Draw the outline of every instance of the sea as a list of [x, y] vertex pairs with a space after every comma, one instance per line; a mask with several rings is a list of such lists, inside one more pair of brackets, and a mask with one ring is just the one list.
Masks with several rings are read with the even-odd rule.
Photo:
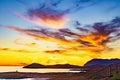
[[44, 68], [40, 69], [40, 68], [33, 69], [21, 68], [24, 66], [0, 66], [0, 72], [31, 72], [35, 73], [33, 72], [40, 73], [54, 73], [58, 72], [56, 73], [65, 72], [77, 73], [78, 71], [78, 73], [81, 72], [83, 71], [72, 70], [68, 68], [69, 69], [57, 68], [58, 69], [54, 68], [56, 69], [50, 68]]
[[[0, 66], [0, 73], [5, 72], [28, 72], [33, 73], [31, 72], [36, 73], [61, 73], [65, 72], [76, 73], [83, 72], [81, 71], [76, 71], [78, 70], [74, 71], [70, 69], [65, 69], [59, 68], [55, 69], [51, 68], [46, 68], [38, 69], [40, 68], [35, 69], [31, 69], [21, 68], [24, 66]], [[24, 79], [0, 79], [1, 80], [49, 80], [49, 78], [26, 78]]]

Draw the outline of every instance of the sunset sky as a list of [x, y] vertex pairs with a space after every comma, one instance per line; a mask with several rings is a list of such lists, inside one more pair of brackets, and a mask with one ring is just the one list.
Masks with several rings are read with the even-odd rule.
[[38, 63], [46, 65], [63, 64], [70, 64], [82, 66], [83, 65], [88, 61], [94, 58], [102, 58], [107, 59], [116, 58], [120, 58], [120, 0], [0, 0], [0, 65], [26, 65], [32, 63]]

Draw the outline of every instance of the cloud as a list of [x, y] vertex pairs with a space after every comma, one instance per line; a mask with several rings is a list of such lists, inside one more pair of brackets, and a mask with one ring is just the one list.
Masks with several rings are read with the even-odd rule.
[[18, 16], [22, 18], [35, 24], [39, 26], [46, 26], [52, 28], [59, 29], [57, 28], [61, 28], [70, 20], [66, 17], [65, 12], [58, 12], [55, 10], [48, 8], [43, 9], [45, 10], [37, 10], [39, 9], [34, 10], [30, 10], [27, 15], [24, 15], [16, 13]]
[[[52, 32], [47, 29], [41, 29], [37, 30], [33, 29], [22, 29], [15, 27], [11, 26], [7, 26], [7, 28], [8, 28], [15, 31], [23, 34], [28, 35], [38, 40], [43, 40], [52, 42], [56, 42], [67, 46], [68, 45], [69, 46], [73, 46], [78, 45], [78, 42], [72, 41], [74, 42], [72, 42], [68, 40], [66, 40], [64, 36], [66, 35], [62, 33], [64, 32], [62, 32], [58, 31], [60, 32], [55, 31], [57, 32]], [[65, 34], [68, 35], [70, 34]]]
[[[68, 21], [69, 20], [66, 16], [66, 11], [58, 10], [54, 9], [52, 6], [56, 6], [63, 0], [59, 1], [59, 0], [56, 2], [57, 1], [51, 2], [49, 2], [50, 1], [41, 3], [40, 2], [40, 6], [39, 7], [35, 9], [31, 9], [31, 8], [27, 10], [26, 16], [25, 14], [20, 14], [15, 12], [15, 14], [22, 18], [35, 24], [39, 26], [45, 26], [57, 29], [63, 27]], [[23, 1], [20, 3], [25, 4]], [[50, 3], [48, 5], [48, 2]], [[51, 6], [48, 6], [50, 5], [51, 3]]]
[[[66, 2], [68, 0], [51, 0], [49, 1], [45, 1], [41, 2], [39, 7], [34, 9], [28, 9], [26, 14], [21, 14], [14, 11], [15, 14], [20, 17], [35, 24], [39, 26], [45, 26], [56, 29], [59, 29], [64, 27], [70, 19], [67, 16], [67, 14], [71, 14], [72, 13], [80, 10], [87, 7], [95, 5], [97, 3], [96, 1], [88, 0], [72, 0], [73, 4], [74, 5], [71, 5], [65, 9], [64, 10], [62, 9], [58, 9], [62, 6], [60, 5], [67, 5]], [[23, 4], [23, 5], [27, 4], [26, 5], [28, 4], [23, 1], [18, 1], [18, 2]]]
[[31, 43], [24, 43], [19, 41], [19, 39], [17, 39], [12, 42], [18, 45], [22, 45], [30, 47], [36, 47], [36, 44], [38, 44], [33, 42]]
[[[34, 38], [35, 39], [39, 40], [43, 40], [53, 42], [59, 43], [58, 44], [66, 46], [66, 48], [64, 49], [79, 50], [89, 52], [98, 52], [96, 53], [103, 51], [107, 48], [110, 47], [106, 45], [106, 44], [114, 41], [119, 39], [120, 37], [120, 18], [118, 17], [116, 17], [116, 18], [108, 22], [103, 22], [95, 23], [92, 25], [87, 26], [87, 28], [85, 27], [73, 27], [81, 33], [76, 33], [76, 32], [69, 30], [71, 29], [66, 28], [53, 31], [46, 29], [22, 29], [15, 27], [11, 26], [7, 26], [8, 28], [18, 32], [21, 33], [25, 33], [23, 34], [28, 35]], [[85, 34], [80, 34], [83, 33]]]
[[11, 52], [9, 51], [16, 52], [21, 52], [28, 53], [32, 53], [36, 51], [32, 51], [21, 49], [20, 50], [8, 48], [0, 48], [0, 51], [7, 51]]
[[74, 0], [73, 4], [75, 4], [70, 8], [68, 9], [69, 13], [73, 13], [86, 8], [96, 5], [98, 2], [97, 0], [92, 1], [94, 0]]

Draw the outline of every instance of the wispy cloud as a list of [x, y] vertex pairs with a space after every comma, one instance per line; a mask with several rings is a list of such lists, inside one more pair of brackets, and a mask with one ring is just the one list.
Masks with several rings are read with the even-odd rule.
[[19, 39], [17, 39], [13, 41], [14, 44], [27, 46], [30, 47], [36, 47], [37, 42], [36, 44], [35, 42], [29, 43], [24, 43], [19, 41]]
[[9, 51], [16, 52], [21, 52], [28, 53], [32, 53], [36, 51], [33, 51], [21, 49], [20, 50], [16, 49], [6, 48], [0, 48], [0, 51], [4, 51], [11, 52]]
[[[74, 32], [67, 28], [57, 30], [53, 31], [46, 29], [21, 29], [16, 27], [10, 26], [8, 26], [6, 27], [12, 30], [16, 31], [20, 33], [23, 33], [27, 35], [31, 36], [35, 39], [39, 40], [43, 40], [53, 42], [59, 43], [58, 44], [67, 46], [68, 47], [64, 49], [66, 49], [77, 50], [93, 52], [100, 52], [104, 50], [108, 47], [110, 47], [106, 45], [106, 44], [113, 41], [118, 40], [120, 37], [120, 18], [118, 17], [108, 22], [102, 22], [96, 23], [92, 25], [90, 25], [86, 27], [75, 27], [76, 31], [77, 29], [79, 33]], [[83, 33], [85, 34], [80, 34]]]

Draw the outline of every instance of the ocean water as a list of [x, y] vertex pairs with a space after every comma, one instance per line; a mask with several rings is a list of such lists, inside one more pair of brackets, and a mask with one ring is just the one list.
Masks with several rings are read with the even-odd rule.
[[40, 73], [52, 73], [50, 72], [54, 73], [55, 72], [56, 73], [57, 72], [61, 73], [59, 72], [66, 72], [77, 73], [78, 72], [78, 73], [83, 71], [74, 71], [73, 69], [71, 72], [71, 69], [65, 69], [59, 68], [57, 69], [49, 68], [35, 69], [30, 69], [22, 68], [22, 66], [0, 66], [0, 72], [31, 72], [35, 73], [33, 72]]
[[[36, 73], [64, 73], [62, 72], [66, 73], [64, 72], [69, 73], [67, 72], [74, 73], [78, 73], [83, 71], [75, 70], [76, 71], [72, 70], [71, 72], [71, 69], [60, 69], [62, 68], [57, 69], [49, 68], [35, 69], [30, 69], [22, 68], [22, 66], [0, 66], [0, 73], [5, 72], [17, 72], [15, 71], [20, 72], [28, 72], [33, 73], [31, 72]], [[40, 78], [30, 78], [16, 79], [1, 79], [0, 77], [0, 80], [50, 80], [50, 77], [44, 77]], [[57, 80], [57, 79], [56, 78], [56, 80]]]
[[0, 66], [0, 72], [14, 72], [18, 70], [22, 69], [22, 66]]

